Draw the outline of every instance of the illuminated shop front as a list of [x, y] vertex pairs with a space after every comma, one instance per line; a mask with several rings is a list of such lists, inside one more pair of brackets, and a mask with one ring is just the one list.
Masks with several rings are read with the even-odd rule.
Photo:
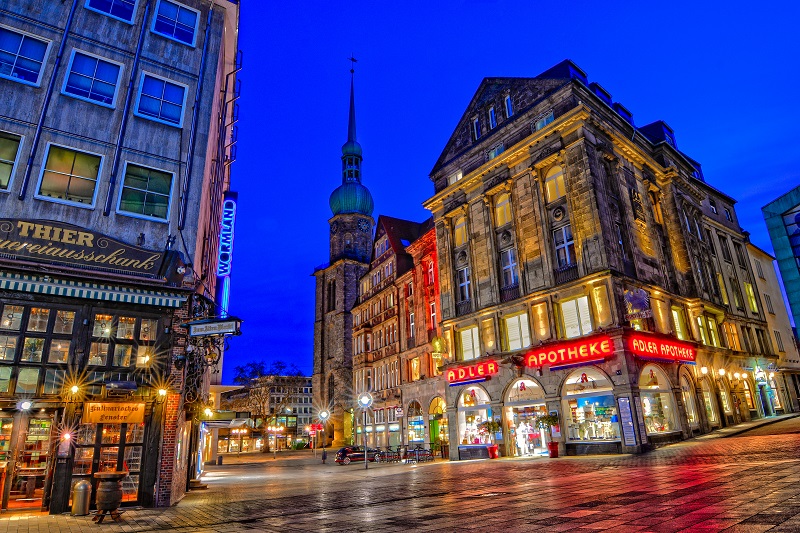
[[522, 378], [512, 383], [509, 388], [504, 404], [504, 418], [508, 439], [506, 451], [507, 456], [528, 456], [546, 453], [546, 444], [544, 440], [544, 431], [539, 428], [537, 417], [548, 414], [545, 402], [545, 395], [543, 390], [536, 381], [528, 378]]
[[435, 397], [430, 405], [429, 412], [429, 425], [430, 439], [435, 448], [443, 446], [448, 446], [449, 441], [448, 430], [448, 423], [446, 415], [446, 402], [440, 397]]
[[411, 401], [408, 407], [407, 419], [408, 439], [408, 443], [410, 446], [421, 445], [425, 443], [425, 423], [422, 408], [419, 402], [415, 401]]
[[584, 367], [575, 371], [567, 378], [562, 391], [564, 415], [567, 427], [566, 437], [568, 441], [577, 442], [620, 441], [619, 420], [613, 390], [613, 383], [602, 371], [595, 367]]
[[460, 437], [460, 443], [464, 445], [475, 444], [492, 444], [494, 436], [480, 426], [492, 418], [493, 414], [490, 404], [490, 398], [486, 390], [478, 385], [468, 386], [460, 395], [457, 408], [458, 418], [458, 433]]
[[719, 425], [719, 418], [716, 403], [708, 377], [706, 376], [700, 380], [702, 399], [707, 419], [712, 427]]
[[700, 425], [699, 415], [697, 410], [695, 389], [690, 376], [686, 375], [686, 373], [681, 373], [680, 379], [681, 393], [686, 413], [688, 424], [693, 432], [699, 429]]

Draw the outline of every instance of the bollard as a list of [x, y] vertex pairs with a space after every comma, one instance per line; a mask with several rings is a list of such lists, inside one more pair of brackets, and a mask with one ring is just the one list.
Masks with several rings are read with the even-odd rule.
[[84, 516], [89, 514], [89, 510], [92, 486], [89, 480], [83, 480], [76, 483], [73, 488], [72, 501], [71, 516]]
[[218, 455], [217, 460], [217, 465], [223, 465], [223, 457], [222, 455]]

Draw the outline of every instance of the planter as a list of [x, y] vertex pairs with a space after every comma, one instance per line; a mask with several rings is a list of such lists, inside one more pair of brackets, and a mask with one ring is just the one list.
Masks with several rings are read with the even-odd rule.
[[558, 446], [558, 442], [554, 442], [552, 441], [547, 443], [547, 446], [550, 458], [558, 458], [559, 456]]
[[99, 472], [94, 474], [94, 477], [99, 480], [98, 486], [96, 492], [96, 505], [98, 513], [92, 520], [101, 523], [107, 514], [110, 514], [115, 521], [119, 519], [120, 513], [118, 509], [123, 497], [122, 480], [128, 473], [124, 471], [119, 471], [115, 472]]

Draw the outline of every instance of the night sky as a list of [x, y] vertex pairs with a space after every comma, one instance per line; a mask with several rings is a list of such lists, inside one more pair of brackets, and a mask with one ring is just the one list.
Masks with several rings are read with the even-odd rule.
[[735, 207], [741, 224], [756, 245], [773, 252], [759, 208], [800, 183], [799, 108], [796, 101], [800, 80], [797, 37], [800, 6], [792, 2], [749, 3], [724, 2], [548, 2], [493, 0], [374, 2], [289, 2], [241, 0], [240, 46], [244, 53], [238, 159], [233, 166], [232, 190], [239, 191], [230, 311], [244, 320], [242, 336], [233, 340], [225, 359], [223, 382], [231, 382], [234, 366], [255, 359], [290, 361], [310, 376], [313, 366], [314, 268], [328, 261], [328, 196], [341, 182], [341, 146], [346, 141], [351, 53], [357, 60], [355, 76], [357, 136], [364, 153], [362, 181], [375, 197], [375, 220], [380, 213], [421, 222], [430, 215], [420, 204], [434, 193], [428, 175], [483, 77], [533, 77], [568, 57], [633, 113], [638, 127], [662, 118], [675, 130], [678, 148], [702, 164], [706, 182], [739, 200]]

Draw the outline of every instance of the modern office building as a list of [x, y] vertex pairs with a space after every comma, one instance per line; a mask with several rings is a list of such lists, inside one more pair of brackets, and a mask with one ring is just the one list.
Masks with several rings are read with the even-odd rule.
[[188, 344], [185, 321], [214, 314], [222, 212], [234, 154], [230, 145], [236, 97], [238, 4], [224, 0], [76, 0], [61, 2], [9, 0], [0, 4], [0, 341], [0, 464], [6, 464], [1, 508], [67, 511], [72, 485], [99, 472], [125, 471], [123, 503], [164, 507], [180, 500], [197, 467], [198, 435], [192, 432], [196, 408], [203, 402], [211, 376]]
[[[489, 456], [489, 445], [497, 445], [501, 454], [511, 456], [544, 453], [548, 442], [556, 442], [562, 454], [637, 452], [766, 414], [757, 409], [756, 394], [770, 394], [768, 376], [779, 364], [747, 249], [748, 236], [738, 224], [733, 199], [707, 182], [699, 163], [679, 149], [675, 132], [662, 120], [638, 127], [630, 111], [568, 59], [533, 78], [484, 78], [431, 171], [434, 193], [424, 204], [432, 211], [436, 229], [443, 333], [449, 347], [444, 372], [449, 385], [446, 400], [451, 458]], [[558, 423], [549, 428], [540, 422], [546, 414], [556, 416]]]
[[800, 316], [800, 185], [763, 207], [762, 211], [769, 233], [793, 317], [797, 321]]

